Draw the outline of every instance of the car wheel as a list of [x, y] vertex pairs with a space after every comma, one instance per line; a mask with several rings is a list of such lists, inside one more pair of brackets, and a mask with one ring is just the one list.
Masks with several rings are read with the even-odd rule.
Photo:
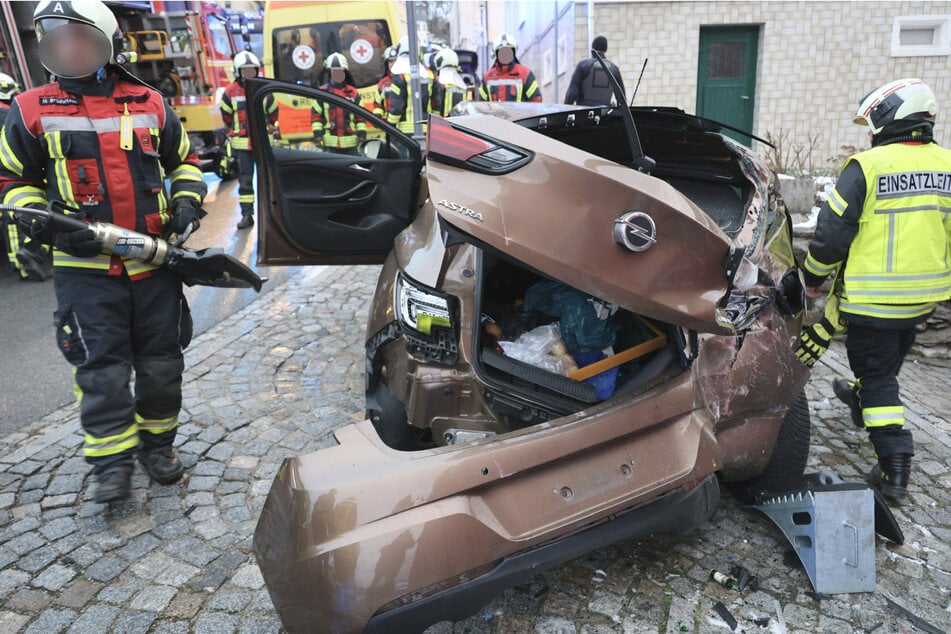
[[770, 480], [802, 475], [805, 470], [809, 452], [811, 431], [811, 419], [806, 395], [803, 390], [786, 413], [770, 458], [764, 470], [756, 477], [746, 481], [731, 483], [730, 488], [733, 494], [744, 502], [751, 503]]

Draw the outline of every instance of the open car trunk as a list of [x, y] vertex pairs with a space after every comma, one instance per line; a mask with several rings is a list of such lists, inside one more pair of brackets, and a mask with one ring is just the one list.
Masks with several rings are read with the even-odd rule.
[[[487, 385], [486, 399], [494, 414], [511, 429], [544, 422], [613, 398], [630, 398], [684, 371], [687, 366], [683, 353], [683, 335], [680, 329], [633, 313], [530, 270], [501, 255], [483, 253], [482, 272], [477, 298], [481, 326], [477, 334], [475, 363]], [[530, 408], [507, 397], [514, 392], [539, 406]]]

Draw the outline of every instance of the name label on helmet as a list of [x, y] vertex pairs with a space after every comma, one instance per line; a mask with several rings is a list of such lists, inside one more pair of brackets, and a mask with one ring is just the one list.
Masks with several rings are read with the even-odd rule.
[[878, 177], [876, 194], [878, 199], [926, 193], [939, 193], [945, 195], [951, 195], [951, 172], [906, 172], [882, 175]]
[[54, 6], [52, 10], [53, 12], [60, 13], [65, 13], [65, 12], [62, 6], [61, 2], [57, 2]]
[[79, 100], [74, 97], [39, 97], [39, 103], [41, 106], [54, 105], [79, 105]]

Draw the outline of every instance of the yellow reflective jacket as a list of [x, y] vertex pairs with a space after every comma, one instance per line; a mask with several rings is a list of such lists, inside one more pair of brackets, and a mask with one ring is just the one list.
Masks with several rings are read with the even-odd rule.
[[[951, 295], [951, 159], [951, 151], [932, 143], [923, 145], [895, 143], [870, 149], [850, 158], [862, 167], [866, 185], [866, 197], [858, 222], [858, 230], [848, 252], [844, 274], [844, 289], [841, 308], [844, 312], [887, 318], [906, 318], [913, 305], [925, 309], [924, 305], [948, 299]], [[884, 306], [896, 306], [892, 311]]]

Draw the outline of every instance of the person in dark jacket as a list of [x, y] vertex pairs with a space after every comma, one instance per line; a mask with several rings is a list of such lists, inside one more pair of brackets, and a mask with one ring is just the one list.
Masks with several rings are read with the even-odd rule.
[[[578, 63], [571, 79], [565, 98], [565, 103], [590, 106], [603, 105], [610, 105], [613, 94], [612, 84], [604, 69], [596, 58], [606, 54], [608, 45], [607, 39], [603, 36], [599, 36], [593, 39], [591, 50], [592, 56]], [[624, 84], [619, 69], [615, 64], [605, 59], [605, 63], [613, 76], [617, 79], [623, 94]]]
[[[41, 63], [57, 79], [17, 96], [0, 134], [0, 196], [6, 205], [43, 208], [56, 201], [75, 209], [74, 216], [164, 238], [197, 227], [207, 187], [185, 128], [161, 94], [114, 63], [121, 32], [112, 11], [99, 0], [39, 2], [34, 14]], [[19, 219], [35, 239], [53, 243], [53, 280], [58, 305], [54, 318], [57, 345], [74, 370], [75, 387], [84, 434], [83, 453], [97, 479], [94, 501], [105, 504], [129, 497], [136, 457], [154, 482], [168, 485], [182, 478], [184, 467], [173, 447], [182, 399], [183, 348], [187, 345], [191, 324], [178, 273], [107, 251], [91, 229], [55, 232], [25, 216]], [[134, 370], [135, 389], [129, 389]]]
[[[51, 257], [47, 248], [43, 245], [31, 239], [14, 220], [13, 214], [0, 212], [0, 225], [4, 238], [0, 242], [5, 244], [6, 256], [21, 280], [43, 281], [51, 276]], [[16, 95], [20, 93], [19, 85], [14, 78], [4, 73], [0, 73], [0, 130], [11, 109], [11, 105]]]

